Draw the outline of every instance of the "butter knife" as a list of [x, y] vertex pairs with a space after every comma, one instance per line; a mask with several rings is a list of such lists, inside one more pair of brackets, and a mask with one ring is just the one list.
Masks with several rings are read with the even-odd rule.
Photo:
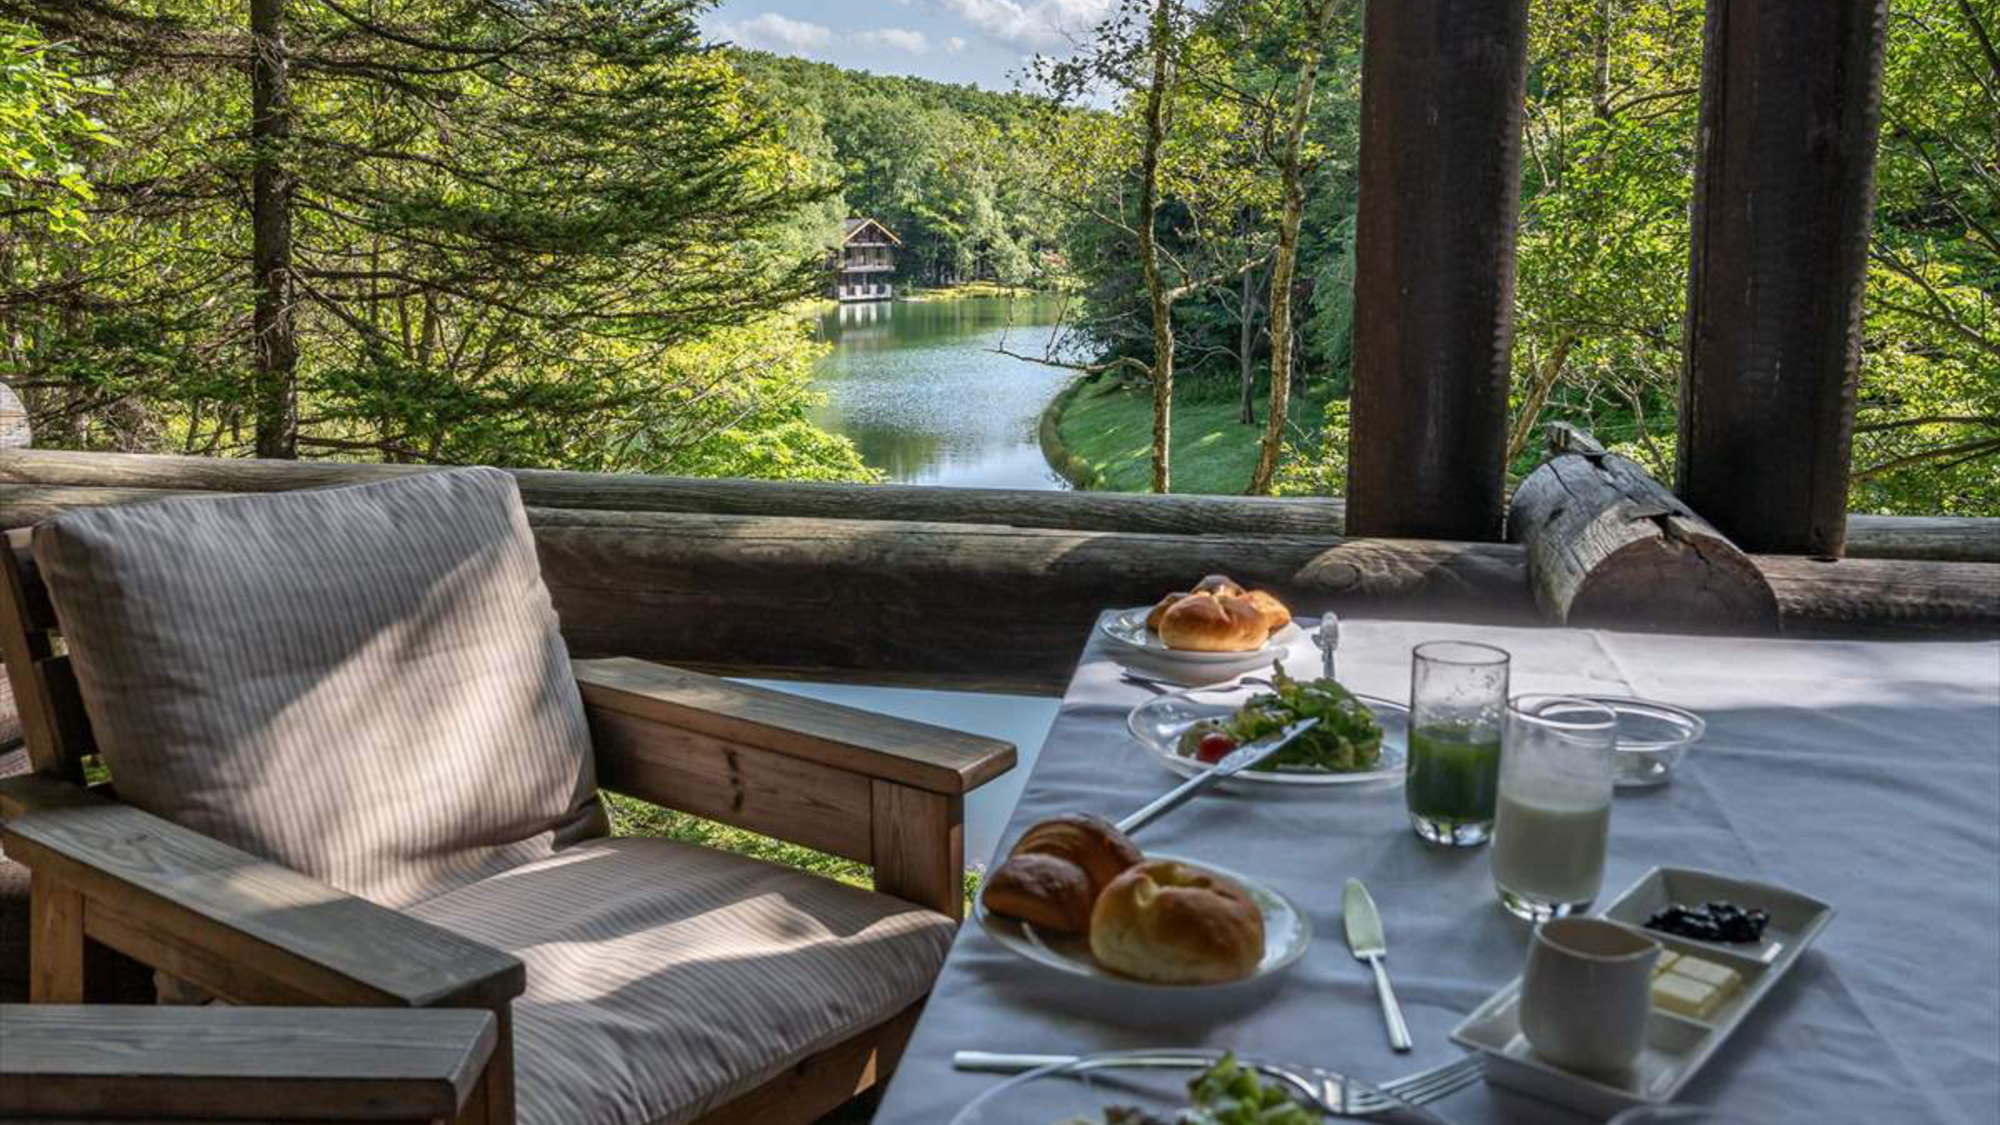
[[1343, 894], [1343, 919], [1348, 943], [1353, 956], [1371, 966], [1392, 1049], [1398, 1052], [1409, 1052], [1413, 1045], [1412, 1039], [1386, 970], [1386, 937], [1376, 904], [1363, 884], [1357, 879], [1348, 879]]
[[1318, 718], [1309, 718], [1289, 725], [1274, 733], [1246, 744], [1231, 752], [1213, 765], [1147, 805], [1117, 822], [1118, 829], [1128, 834], [1134, 833], [1152, 821], [1183, 804], [1219, 781], [1259, 764], [1302, 734], [1318, 725]]

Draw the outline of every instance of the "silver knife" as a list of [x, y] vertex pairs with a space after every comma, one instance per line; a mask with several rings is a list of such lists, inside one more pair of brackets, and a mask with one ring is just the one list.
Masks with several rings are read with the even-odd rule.
[[1217, 782], [1259, 764], [1302, 734], [1318, 725], [1318, 718], [1309, 718], [1289, 725], [1274, 733], [1246, 744], [1230, 753], [1215, 764], [1147, 805], [1116, 823], [1120, 831], [1130, 834], [1166, 813], [1178, 807]]
[[1363, 884], [1358, 879], [1348, 879], [1343, 894], [1343, 919], [1349, 946], [1355, 958], [1371, 965], [1392, 1049], [1399, 1053], [1412, 1050], [1412, 1039], [1385, 967], [1386, 937], [1376, 904]]

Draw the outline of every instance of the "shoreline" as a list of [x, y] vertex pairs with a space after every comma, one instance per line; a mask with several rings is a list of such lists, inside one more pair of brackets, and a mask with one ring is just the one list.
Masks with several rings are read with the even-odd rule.
[[1102, 477], [1094, 467], [1073, 453], [1061, 437], [1060, 424], [1067, 407], [1092, 376], [1079, 373], [1054, 396], [1040, 414], [1037, 426], [1038, 444], [1050, 469], [1077, 491], [1095, 490]]

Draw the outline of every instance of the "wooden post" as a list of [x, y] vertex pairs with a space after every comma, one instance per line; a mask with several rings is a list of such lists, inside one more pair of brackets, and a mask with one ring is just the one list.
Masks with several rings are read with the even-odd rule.
[[1837, 556], [1842, 552], [1880, 94], [1887, 0], [1815, 0], [1809, 3], [1711, 0], [1708, 10], [1679, 442], [1678, 493], [1747, 551]]
[[1526, 46], [1527, 0], [1399, 0], [1367, 5], [1364, 48], [1354, 351], [1347, 528], [1354, 535], [1494, 540], [1501, 534]]
[[30, 893], [30, 1001], [36, 1004], [82, 1004], [86, 998], [86, 951], [83, 897], [75, 888], [40, 870], [32, 870]]

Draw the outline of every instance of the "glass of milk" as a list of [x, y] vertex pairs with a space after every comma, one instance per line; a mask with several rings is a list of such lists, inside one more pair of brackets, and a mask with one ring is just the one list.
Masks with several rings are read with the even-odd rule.
[[1523, 695], [1511, 700], [1505, 717], [1493, 840], [1492, 870], [1501, 901], [1510, 912], [1532, 922], [1586, 911], [1601, 889], [1615, 779], [1616, 715], [1603, 705], [1581, 699], [1548, 695]]

